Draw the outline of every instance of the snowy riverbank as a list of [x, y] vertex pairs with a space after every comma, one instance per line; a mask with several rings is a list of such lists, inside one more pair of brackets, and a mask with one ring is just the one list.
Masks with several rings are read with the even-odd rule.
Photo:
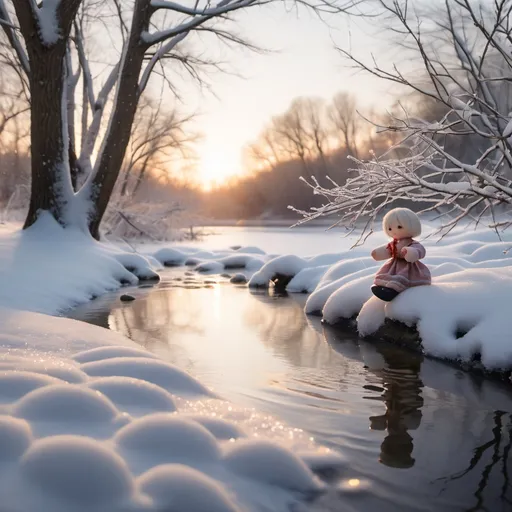
[[417, 330], [425, 352], [436, 357], [469, 361], [478, 357], [485, 368], [492, 370], [509, 369], [512, 365], [511, 318], [507, 311], [512, 295], [512, 242], [499, 241], [492, 230], [466, 231], [462, 229], [451, 237], [438, 241], [434, 238], [426, 240], [427, 256], [425, 261], [432, 271], [434, 285], [408, 290], [387, 305], [372, 297], [370, 289], [374, 274], [380, 265], [369, 256], [370, 248], [381, 244], [386, 240], [382, 234], [372, 235], [364, 246], [350, 250], [345, 240], [333, 234], [333, 246], [342, 245], [342, 251], [305, 257], [294, 254], [283, 255], [268, 254], [259, 247], [238, 247], [221, 250], [209, 250], [177, 244], [170, 246], [142, 246], [143, 254], [128, 252], [112, 244], [100, 244], [77, 232], [65, 231], [50, 218], [43, 218], [35, 229], [22, 233], [5, 230], [0, 234], [1, 270], [0, 306], [52, 314], [118, 288], [123, 284], [135, 284], [141, 279], [155, 279], [163, 266], [188, 266], [199, 272], [211, 274], [242, 270], [250, 280], [250, 287], [266, 287], [271, 279], [279, 276], [290, 293], [310, 293], [304, 310], [308, 314], [321, 314], [326, 323], [331, 325], [357, 316], [357, 330], [364, 336], [377, 333], [387, 319], [395, 320]]
[[[387, 319], [400, 322], [417, 331], [425, 353], [437, 357], [467, 362], [477, 358], [482, 366], [489, 370], [509, 370], [512, 366], [512, 320], [508, 311], [508, 305], [512, 299], [512, 242], [499, 241], [495, 233], [487, 229], [475, 231], [460, 229], [458, 233], [439, 242], [436, 238], [424, 240], [427, 251], [425, 262], [433, 273], [433, 286], [408, 290], [387, 305], [372, 296], [370, 289], [374, 276], [380, 265], [369, 256], [370, 249], [385, 242], [383, 234], [372, 235], [364, 246], [333, 253], [304, 257], [293, 254], [276, 256], [266, 254], [257, 247], [240, 248], [234, 253], [201, 250], [176, 246], [162, 250], [155, 255], [168, 265], [190, 265], [200, 272], [221, 273], [234, 268], [244, 268], [251, 287], [267, 287], [270, 280], [277, 277], [289, 293], [310, 293], [304, 310], [308, 314], [321, 315], [326, 323], [333, 325], [355, 317], [359, 334], [366, 336], [376, 334]], [[333, 246], [337, 241], [333, 235]]]
[[22, 233], [5, 229], [0, 232], [0, 328], [0, 494], [5, 510], [27, 511], [113, 511], [186, 510], [190, 512], [247, 512], [302, 510], [304, 499], [329, 489], [312, 471], [324, 465], [344, 465], [343, 459], [314, 444], [304, 432], [285, 426], [268, 417], [231, 406], [185, 372], [142, 349], [120, 335], [82, 323], [32, 312], [56, 313], [127, 283], [136, 284], [139, 279], [154, 279], [161, 264], [155, 258], [126, 253], [112, 245], [98, 243], [77, 232], [65, 231], [48, 217], [43, 219], [33, 228]]
[[[256, 246], [213, 251], [183, 246], [144, 248], [148, 255], [126, 252], [115, 245], [98, 243], [78, 232], [64, 230], [50, 218], [43, 218], [35, 227], [22, 233], [5, 229], [0, 232], [0, 316], [1, 322], [0, 359], [0, 491], [5, 507], [21, 511], [50, 510], [156, 510], [172, 505], [190, 512], [287, 511], [293, 503], [300, 511], [304, 498], [327, 488], [312, 472], [319, 465], [344, 463], [310, 443], [306, 435], [250, 413], [237, 411], [192, 377], [111, 332], [72, 321], [28, 312], [55, 314], [106, 292], [147, 279], [155, 279], [163, 265], [187, 265], [205, 274], [241, 269], [250, 279], [249, 286], [265, 286], [277, 275], [286, 281], [288, 292], [309, 292], [306, 313], [321, 313], [330, 324], [356, 315], [359, 332], [369, 335], [389, 317], [417, 328], [426, 352], [438, 356], [466, 360], [478, 354], [488, 369], [509, 368], [512, 364], [511, 324], [507, 310], [512, 294], [512, 276], [509, 243], [495, 241], [492, 232], [462, 233], [440, 244], [426, 243], [434, 281], [431, 287], [408, 290], [385, 308], [370, 297], [370, 284], [377, 265], [368, 256], [368, 247], [309, 257], [269, 255]], [[369, 243], [382, 243], [377, 235]]]

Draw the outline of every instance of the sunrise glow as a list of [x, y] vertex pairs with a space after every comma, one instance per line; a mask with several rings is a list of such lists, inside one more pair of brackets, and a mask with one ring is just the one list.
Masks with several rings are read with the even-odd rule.
[[231, 178], [235, 177], [241, 173], [241, 166], [239, 150], [234, 148], [231, 150], [225, 147], [215, 147], [207, 146], [200, 153], [200, 160], [198, 164], [197, 174], [197, 178], [202, 188], [207, 191], [225, 183]]

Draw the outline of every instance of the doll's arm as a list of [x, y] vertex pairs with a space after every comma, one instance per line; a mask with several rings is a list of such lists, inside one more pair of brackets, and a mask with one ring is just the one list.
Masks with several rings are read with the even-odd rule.
[[371, 256], [372, 256], [374, 260], [379, 261], [387, 260], [387, 259], [391, 258], [391, 252], [388, 247], [387, 245], [376, 248], [372, 251]]
[[420, 243], [414, 242], [409, 246], [402, 249], [401, 253], [404, 258], [407, 262], [412, 263], [417, 261], [425, 257], [426, 253], [425, 249]]

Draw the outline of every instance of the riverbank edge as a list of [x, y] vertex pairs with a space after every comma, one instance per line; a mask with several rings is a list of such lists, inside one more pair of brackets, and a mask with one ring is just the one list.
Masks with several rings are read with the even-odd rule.
[[[447, 363], [456, 368], [473, 374], [474, 375], [500, 381], [507, 383], [512, 383], [512, 368], [497, 370], [487, 370], [476, 357], [473, 361], [465, 361], [458, 359], [444, 358], [433, 356], [424, 352], [420, 336], [415, 327], [408, 326], [401, 322], [389, 319], [386, 319], [384, 325], [379, 328], [374, 334], [363, 337], [359, 335], [357, 328], [356, 315], [350, 318], [340, 318], [333, 324], [328, 324], [322, 320], [322, 323], [332, 329], [337, 333], [354, 335], [361, 339], [369, 341], [391, 343], [418, 353], [422, 353], [425, 357]], [[460, 332], [460, 337], [464, 334]]]

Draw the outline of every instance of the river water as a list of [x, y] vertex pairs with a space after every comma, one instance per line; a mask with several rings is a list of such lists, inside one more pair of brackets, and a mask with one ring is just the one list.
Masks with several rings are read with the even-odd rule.
[[[304, 296], [282, 296], [252, 291], [217, 277], [185, 275], [185, 269], [165, 272], [159, 285], [129, 290], [137, 299], [131, 303], [120, 303], [119, 292], [104, 296], [74, 310], [68, 316], [118, 331], [194, 375], [227, 399], [242, 406], [254, 407], [310, 434], [316, 441], [341, 453], [348, 460], [353, 476], [372, 483], [365, 499], [352, 501], [349, 509], [342, 503], [327, 505], [325, 510], [392, 511], [445, 511], [465, 510], [503, 512], [512, 510], [512, 398], [510, 386], [469, 375], [451, 366], [385, 343], [372, 343], [360, 340], [352, 333], [325, 329], [317, 318], [307, 318], [303, 312]], [[220, 242], [226, 246], [228, 242], [250, 245], [263, 234], [251, 232], [246, 240], [225, 239]], [[280, 252], [281, 236], [264, 247], [271, 252]]]

